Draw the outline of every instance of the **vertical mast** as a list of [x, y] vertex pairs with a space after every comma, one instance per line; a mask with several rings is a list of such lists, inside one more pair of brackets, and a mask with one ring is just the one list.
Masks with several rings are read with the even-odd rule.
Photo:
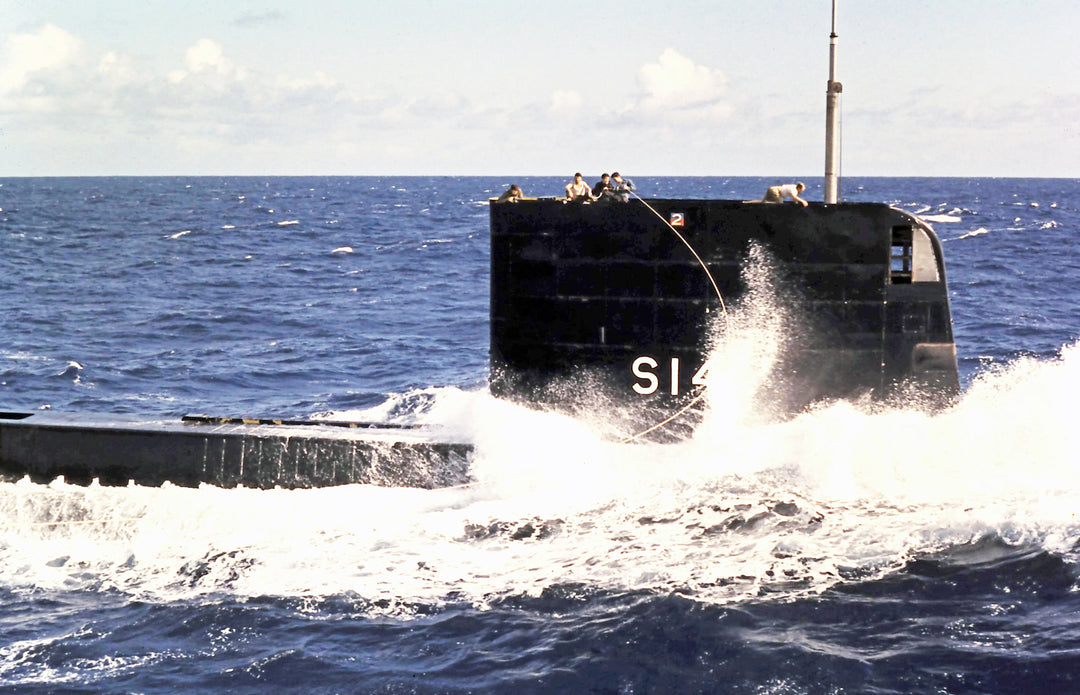
[[842, 85], [836, 80], [838, 39], [836, 31], [836, 0], [832, 0], [832, 26], [830, 36], [830, 54], [829, 77], [827, 85], [826, 126], [825, 181], [824, 202], [828, 204], [839, 203], [840, 151], [840, 113], [839, 104]]

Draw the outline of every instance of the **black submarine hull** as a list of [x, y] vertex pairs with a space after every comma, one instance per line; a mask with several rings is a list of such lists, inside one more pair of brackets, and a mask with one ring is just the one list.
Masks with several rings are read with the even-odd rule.
[[440, 441], [426, 430], [353, 423], [315, 423], [188, 416], [178, 420], [157, 420], [48, 413], [0, 413], [0, 475], [10, 479], [29, 477], [33, 482], [48, 483], [62, 476], [68, 483], [120, 486], [131, 484], [157, 486], [167, 483], [188, 487], [208, 484], [221, 487], [276, 488], [308, 488], [357, 483], [425, 488], [444, 487], [467, 483], [472, 447], [467, 443]]
[[491, 390], [499, 396], [548, 405], [588, 408], [590, 403], [609, 408], [621, 404], [656, 417], [676, 410], [701, 391], [713, 342], [724, 327], [719, 317], [746, 298], [750, 290], [745, 272], [754, 254], [769, 261], [776, 294], [789, 315], [782, 352], [757, 397], [774, 412], [790, 414], [827, 399], [915, 397], [939, 408], [960, 391], [942, 248], [934, 230], [914, 216], [884, 204], [860, 203], [795, 205], [716, 200], [637, 199], [580, 204], [550, 198], [491, 204]]

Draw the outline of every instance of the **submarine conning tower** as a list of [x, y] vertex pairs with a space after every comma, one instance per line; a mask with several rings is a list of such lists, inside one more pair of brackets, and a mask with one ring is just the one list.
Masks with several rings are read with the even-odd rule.
[[[857, 203], [794, 205], [724, 200], [654, 199], [578, 204], [551, 197], [490, 204], [491, 246], [491, 391], [499, 396], [552, 405], [596, 399], [665, 410], [679, 407], [701, 386], [717, 313], [738, 306], [747, 289], [744, 271], [754, 245], [765, 251], [796, 319], [788, 328], [784, 350], [760, 397], [789, 414], [817, 401], [865, 397], [884, 399], [904, 393], [941, 405], [960, 391], [942, 248], [934, 231], [915, 216], [881, 203]], [[724, 299], [721, 305], [708, 275]]]

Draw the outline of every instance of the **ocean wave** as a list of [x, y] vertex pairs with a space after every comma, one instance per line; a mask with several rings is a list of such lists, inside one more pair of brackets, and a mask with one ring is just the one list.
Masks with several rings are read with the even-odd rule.
[[441, 605], [454, 600], [481, 606], [513, 596], [540, 596], [554, 587], [576, 585], [606, 592], [676, 593], [697, 602], [718, 603], [815, 595], [849, 582], [873, 581], [930, 566], [944, 549], [961, 549], [990, 536], [1011, 547], [1073, 559], [1080, 488], [1073, 461], [1080, 442], [1069, 419], [1069, 405], [1080, 382], [1080, 349], [1073, 344], [1053, 360], [1022, 360], [982, 375], [954, 408], [936, 416], [909, 410], [868, 410], [840, 402], [779, 423], [730, 416], [747, 408], [729, 401], [745, 391], [725, 388], [711, 397], [710, 413], [694, 436], [678, 444], [621, 444], [606, 437], [604, 424], [536, 410], [493, 398], [482, 390], [424, 389], [372, 410], [331, 413], [335, 417], [391, 417], [423, 423], [475, 442], [472, 485], [426, 490], [355, 485], [313, 490], [280, 490], [78, 487], [59, 482], [44, 486], [25, 481], [0, 484], [0, 542], [8, 560], [0, 566], [0, 583], [9, 586], [109, 586], [134, 596], [173, 600], [223, 592], [240, 596], [331, 596], [348, 592], [385, 605]]

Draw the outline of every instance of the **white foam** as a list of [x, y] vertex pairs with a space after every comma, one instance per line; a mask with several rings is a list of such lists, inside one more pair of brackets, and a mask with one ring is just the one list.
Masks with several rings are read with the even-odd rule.
[[[903, 410], [871, 414], [841, 403], [782, 423], [744, 424], [714, 416], [687, 442], [675, 445], [613, 443], [567, 416], [534, 411], [476, 392], [435, 388], [427, 420], [476, 441], [475, 484], [466, 488], [429, 491], [356, 485], [317, 490], [284, 491], [38, 485], [25, 481], [0, 485], [0, 582], [7, 585], [112, 587], [138, 595], [172, 598], [213, 591], [282, 595], [330, 594], [353, 591], [374, 601], [439, 603], [453, 592], [479, 604], [500, 594], [537, 593], [554, 584], [576, 582], [607, 589], [683, 590], [707, 602], [753, 597], [763, 585], [785, 595], [824, 589], [838, 581], [845, 567], [880, 573], [898, 567], [909, 557], [988, 532], [1065, 551], [1076, 530], [1080, 485], [1074, 462], [1079, 441], [1069, 413], [1080, 379], [1080, 350], [1072, 346], [1055, 362], [1024, 361], [980, 379], [953, 410], [935, 417]], [[736, 411], [720, 397], [713, 407]]]
[[1080, 385], [1080, 345], [1067, 346], [1056, 360], [1023, 360], [981, 375], [955, 407], [934, 417], [914, 410], [875, 411], [843, 402], [779, 422], [760, 412], [753, 395], [785, 346], [791, 303], [782, 293], [764, 292], [769, 264], [759, 257], [747, 300], [718, 325], [706, 416], [691, 439], [677, 444], [617, 443], [603, 422], [525, 408], [478, 391], [437, 387], [400, 395], [373, 409], [323, 415], [343, 419], [411, 418], [475, 444], [472, 485], [429, 491], [356, 485], [311, 490], [185, 489], [0, 483], [0, 585], [111, 589], [166, 601], [214, 591], [248, 595], [323, 595], [350, 592], [403, 611], [411, 604], [465, 600], [481, 606], [496, 596], [539, 593], [551, 586], [575, 582], [603, 590], [677, 591], [707, 603], [758, 598], [764, 589], [781, 598], [822, 591], [855, 572], [866, 578], [893, 571], [913, 557], [988, 534], [1070, 555], [1080, 524], [1080, 475], [1075, 464], [1080, 438], [1070, 413]]

